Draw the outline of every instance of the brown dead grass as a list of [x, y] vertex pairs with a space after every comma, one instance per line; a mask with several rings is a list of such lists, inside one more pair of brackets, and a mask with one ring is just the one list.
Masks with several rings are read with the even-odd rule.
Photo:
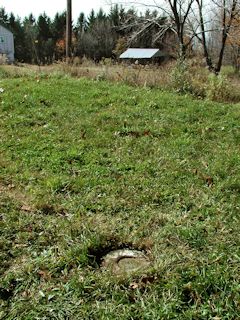
[[15, 203], [19, 204], [19, 207], [21, 211], [29, 212], [33, 212], [34, 211], [33, 200], [29, 195], [21, 190], [20, 190], [13, 184], [3, 185], [5, 184], [0, 184], [0, 195], [5, 198], [6, 197], [12, 199]]
[[[7, 65], [1, 66], [1, 70], [6, 73], [8, 77], [17, 77], [28, 76], [30, 75], [36, 77], [60, 77], [67, 76], [79, 78], [84, 77], [99, 81], [106, 80], [116, 82], [125, 83], [134, 86], [138, 86], [154, 88], [159, 88], [163, 90], [175, 90], [172, 78], [173, 71], [176, 65], [176, 61], [171, 61], [160, 66], [158, 65], [146, 65], [124, 64], [114, 63], [110, 60], [106, 60], [97, 64], [92, 61], [85, 59], [81, 60], [77, 59], [70, 64], [63, 62], [56, 63], [48, 66], [42, 66], [23, 64], [12, 66]], [[189, 60], [189, 70], [191, 85], [191, 93], [195, 96], [201, 98], [205, 98], [209, 89], [209, 72], [206, 67], [203, 67], [202, 60], [196, 59]], [[228, 88], [228, 92], [224, 93], [223, 97], [220, 97], [220, 101], [225, 102], [231, 102], [238, 103], [240, 100], [240, 78], [239, 74], [232, 74], [226, 75], [223, 67], [223, 72]]]

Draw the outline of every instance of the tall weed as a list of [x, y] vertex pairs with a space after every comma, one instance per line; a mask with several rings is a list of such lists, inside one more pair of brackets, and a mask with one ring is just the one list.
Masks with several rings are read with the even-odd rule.
[[208, 78], [208, 82], [206, 86], [206, 98], [213, 101], [225, 101], [229, 100], [230, 96], [230, 93], [229, 82], [225, 76], [221, 74], [217, 75], [213, 74], [210, 74]]
[[171, 82], [173, 89], [179, 93], [192, 93], [192, 89], [191, 80], [188, 63], [186, 61], [180, 60], [178, 61], [177, 61], [176, 65], [173, 69], [171, 73]]

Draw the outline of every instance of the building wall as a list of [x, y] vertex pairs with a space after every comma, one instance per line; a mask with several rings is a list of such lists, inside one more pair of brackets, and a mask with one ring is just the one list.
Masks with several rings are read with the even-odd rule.
[[14, 60], [14, 40], [12, 32], [11, 32], [7, 29], [4, 27], [0, 25], [0, 54], [6, 54], [7, 57], [9, 62], [13, 62]]

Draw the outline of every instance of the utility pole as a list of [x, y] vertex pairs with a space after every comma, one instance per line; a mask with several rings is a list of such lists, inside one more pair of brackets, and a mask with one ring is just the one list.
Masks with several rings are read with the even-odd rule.
[[67, 0], [67, 7], [66, 24], [66, 60], [68, 61], [71, 56], [72, 37], [72, 0]]

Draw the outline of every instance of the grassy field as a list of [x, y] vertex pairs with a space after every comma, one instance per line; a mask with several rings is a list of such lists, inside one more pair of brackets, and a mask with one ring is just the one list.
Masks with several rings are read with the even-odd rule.
[[[239, 237], [240, 191], [240, 105], [214, 103], [146, 88], [138, 88], [101, 81], [65, 78], [60, 79], [28, 76], [17, 79], [2, 79], [0, 85], [0, 154], [0, 319], [150, 319], [240, 319], [240, 260]], [[117, 276], [101, 267], [101, 258], [106, 252], [119, 248], [128, 248], [142, 250], [151, 259], [151, 266], [143, 271]]]

